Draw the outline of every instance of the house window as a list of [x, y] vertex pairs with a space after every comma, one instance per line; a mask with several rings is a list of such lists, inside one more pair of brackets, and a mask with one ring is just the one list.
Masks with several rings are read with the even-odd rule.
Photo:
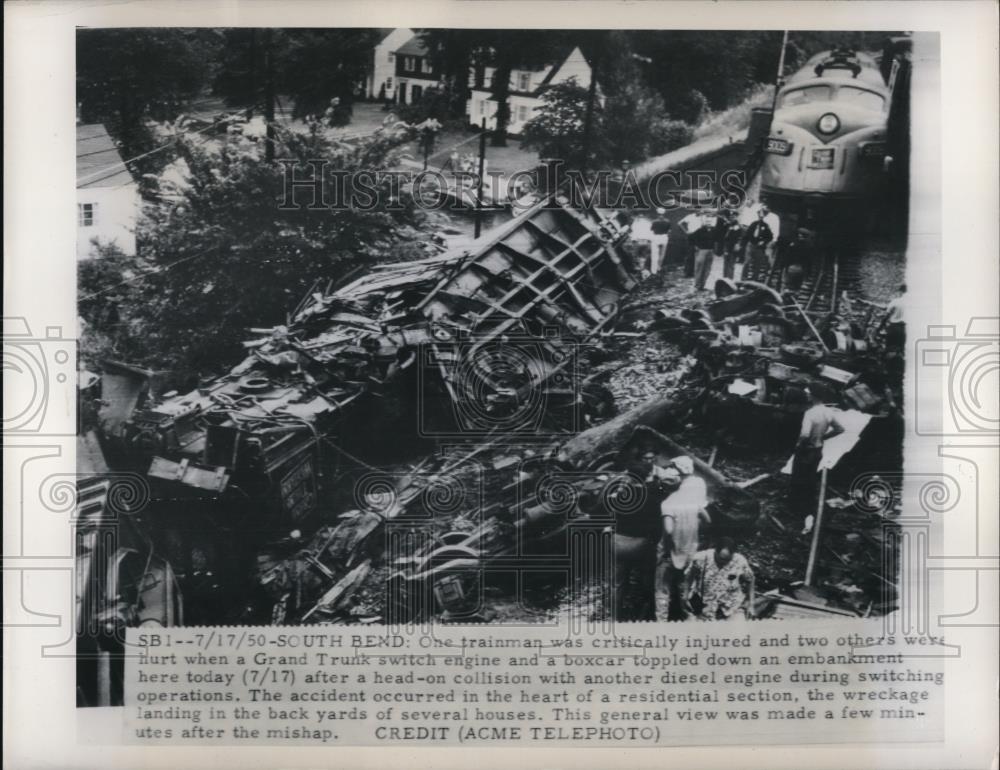
[[405, 56], [403, 62], [403, 66], [405, 70], [409, 71], [413, 71], [416, 69], [415, 58], [409, 56]]
[[487, 104], [486, 100], [480, 100], [479, 103], [479, 113], [482, 117], [486, 115], [487, 108]]
[[431, 74], [433, 69], [431, 63], [428, 59], [421, 59], [421, 71], [426, 74]]
[[520, 105], [517, 109], [517, 121], [522, 123], [528, 121], [528, 107], [524, 105]]
[[522, 92], [528, 92], [530, 89], [530, 73], [520, 73], [518, 83], [518, 90]]
[[389, 51], [387, 57], [389, 63], [393, 63], [394, 61], [394, 52]]
[[388, 90], [392, 89], [393, 85], [393, 78], [388, 76], [385, 80], [385, 86], [387, 90]]
[[84, 203], [78, 205], [78, 225], [81, 227], [89, 227], [94, 226], [96, 219], [97, 203]]

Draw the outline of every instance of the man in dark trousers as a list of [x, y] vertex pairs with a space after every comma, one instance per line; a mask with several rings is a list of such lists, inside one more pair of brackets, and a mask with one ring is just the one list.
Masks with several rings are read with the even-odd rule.
[[687, 235], [690, 246], [694, 249], [694, 260], [693, 269], [694, 287], [696, 291], [704, 290], [714, 257], [714, 250], [717, 239], [717, 222], [718, 218], [714, 213], [703, 211], [696, 211], [686, 217], [679, 223], [679, 227]]
[[[619, 490], [602, 496], [606, 515], [614, 518], [614, 620], [648, 621], [656, 619], [655, 595], [656, 581], [657, 546], [661, 533], [660, 502], [664, 494], [657, 480], [652, 474], [651, 452], [641, 460], [631, 464], [627, 472], [618, 477], [608, 488]], [[637, 586], [633, 602], [627, 601], [629, 583], [633, 577]], [[633, 504], [633, 500], [641, 500], [639, 507]]]
[[811, 532], [814, 521], [814, 513], [817, 503], [816, 475], [821, 461], [825, 441], [844, 432], [844, 428], [840, 422], [835, 411], [824, 404], [821, 396], [817, 392], [806, 389], [806, 393], [811, 399], [811, 406], [804, 414], [792, 464], [790, 494], [792, 505], [805, 515], [803, 534]]
[[784, 249], [782, 253], [783, 269], [783, 287], [792, 292], [797, 292], [802, 286], [805, 277], [811, 269], [813, 247], [811, 231], [805, 228], [799, 228], [796, 233], [795, 240]]
[[748, 226], [744, 238], [745, 242], [749, 247], [749, 252], [740, 279], [760, 281], [765, 280], [770, 269], [770, 265], [767, 253], [767, 248], [774, 238], [773, 231], [766, 221], [769, 210], [762, 205], [758, 211], [757, 219]]
[[744, 238], [743, 227], [739, 222], [735, 212], [727, 211], [723, 225], [723, 230], [721, 246], [724, 261], [723, 266], [723, 278], [733, 279], [735, 274], [735, 263], [739, 261], [740, 253], [744, 245]]

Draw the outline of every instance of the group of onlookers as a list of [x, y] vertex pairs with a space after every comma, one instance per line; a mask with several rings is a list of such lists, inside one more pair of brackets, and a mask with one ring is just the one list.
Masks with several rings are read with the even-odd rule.
[[648, 449], [637, 456], [628, 469], [631, 480], [642, 480], [644, 487], [641, 506], [629, 511], [607, 511], [615, 514], [615, 572], [614, 615], [617, 620], [713, 620], [752, 616], [754, 597], [754, 577], [748, 561], [737, 549], [731, 537], [716, 537], [708, 548], [706, 534], [711, 523], [706, 482], [696, 473], [693, 458], [682, 456], [667, 460]]
[[[695, 291], [704, 291], [716, 259], [722, 258], [722, 276], [734, 280], [740, 264], [739, 280], [766, 281], [774, 270], [780, 271], [781, 285], [793, 291], [799, 289], [810, 267], [815, 247], [813, 232], [800, 227], [792, 240], [780, 241], [780, 219], [765, 204], [739, 210], [725, 206], [691, 211], [676, 224], [686, 238], [687, 250], [684, 263], [684, 276], [693, 279]], [[665, 262], [672, 226], [665, 209], [659, 207], [649, 226], [650, 255], [647, 272], [654, 276], [659, 275]]]

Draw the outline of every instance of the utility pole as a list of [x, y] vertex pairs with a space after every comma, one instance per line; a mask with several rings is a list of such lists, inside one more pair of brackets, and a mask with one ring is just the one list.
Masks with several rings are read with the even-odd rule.
[[250, 28], [249, 51], [249, 103], [246, 110], [246, 117], [247, 121], [252, 120], [257, 95], [256, 72], [256, 59], [257, 55], [256, 44], [256, 29]]
[[265, 106], [266, 137], [265, 148], [265, 161], [269, 163], [273, 162], [275, 154], [274, 143], [274, 115], [275, 100], [273, 71], [272, 30], [269, 28], [264, 31], [265, 37]]
[[786, 29], [783, 33], [782, 43], [776, 76], [774, 93], [772, 100], [772, 118], [777, 105], [778, 92], [782, 86], [784, 81], [783, 75], [786, 49], [787, 48], [789, 32]]
[[486, 141], [487, 132], [486, 125], [486, 118], [482, 117], [479, 147], [479, 152], [478, 173], [475, 220], [475, 231], [474, 238], [479, 239], [481, 231], [483, 184], [484, 169], [485, 163]]
[[597, 78], [598, 58], [600, 54], [598, 49], [593, 55], [593, 63], [591, 66], [591, 72], [585, 116], [583, 140], [582, 144], [581, 175], [585, 178], [588, 164], [592, 132], [592, 127], [596, 96]]

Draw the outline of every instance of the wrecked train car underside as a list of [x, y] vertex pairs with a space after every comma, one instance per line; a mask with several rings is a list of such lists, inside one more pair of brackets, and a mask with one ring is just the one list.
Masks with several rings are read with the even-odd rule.
[[299, 523], [314, 511], [317, 499], [317, 451], [336, 440], [338, 426], [367, 398], [415, 389], [428, 403], [415, 404], [414, 420], [432, 417], [432, 397], [451, 406], [451, 425], [414, 425], [426, 433], [478, 435], [520, 424], [534, 427], [532, 406], [540, 397], [565, 400], [567, 409], [575, 408], [573, 347], [599, 334], [617, 314], [620, 300], [635, 284], [618, 251], [627, 229], [597, 211], [575, 209], [556, 194], [483, 237], [476, 248], [414, 262], [378, 265], [368, 274], [335, 291], [314, 291], [299, 305], [286, 326], [256, 330], [262, 336], [244, 344], [250, 355], [230, 372], [189, 393], [151, 402], [106, 426], [104, 439], [146, 472], [157, 497], [187, 497], [204, 502], [233, 501], [245, 512], [251, 506], [276, 529]]

